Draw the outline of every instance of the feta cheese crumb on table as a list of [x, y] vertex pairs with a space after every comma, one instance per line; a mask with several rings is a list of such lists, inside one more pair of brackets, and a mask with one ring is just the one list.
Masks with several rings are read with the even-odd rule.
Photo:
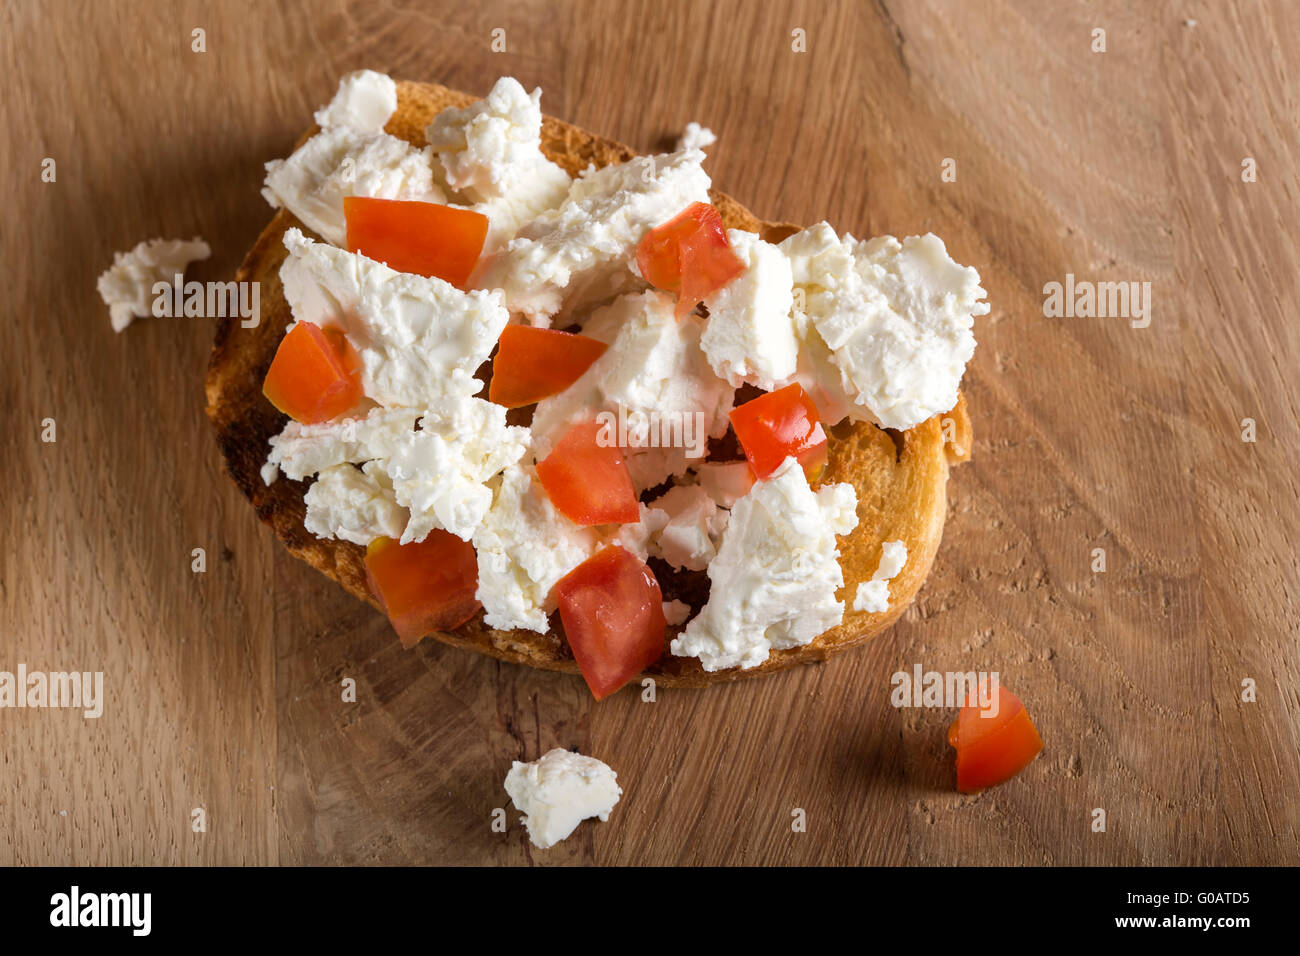
[[835, 596], [843, 581], [836, 536], [850, 533], [858, 524], [856, 490], [848, 483], [826, 485], [813, 492], [795, 458], [788, 458], [772, 476], [760, 482], [735, 504], [716, 556], [708, 568], [710, 595], [708, 602], [671, 645], [673, 655], [698, 657], [707, 672], [734, 667], [750, 668], [765, 662], [772, 650], [804, 645], [843, 620], [844, 605]]
[[702, 150], [716, 143], [717, 139], [716, 134], [710, 129], [692, 120], [686, 126], [682, 135], [678, 140], [676, 150], [693, 149], [698, 149]]
[[600, 760], [557, 748], [535, 761], [526, 763], [515, 760], [503, 784], [515, 807], [524, 814], [524, 823], [532, 843], [540, 849], [546, 849], [568, 837], [583, 820], [594, 818], [606, 821], [622, 794], [614, 771]]
[[114, 332], [122, 332], [134, 319], [151, 316], [155, 282], [164, 282], [170, 285], [178, 275], [183, 275], [190, 262], [208, 259], [211, 251], [209, 245], [199, 237], [189, 240], [154, 239], [141, 242], [128, 252], [114, 253], [114, 263], [97, 279], [97, 290], [110, 311], [110, 318]]
[[854, 610], [882, 613], [889, 609], [889, 581], [900, 573], [907, 560], [907, 549], [905, 544], [900, 540], [883, 543], [879, 564], [870, 581], [860, 583], [853, 604]]

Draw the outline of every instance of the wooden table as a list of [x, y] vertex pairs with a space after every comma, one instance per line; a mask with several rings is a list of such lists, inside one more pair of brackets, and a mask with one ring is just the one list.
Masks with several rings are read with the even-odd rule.
[[[1293, 4], [872, 3], [775, 5], [711, 2], [445, 4], [404, 12], [376, 3], [41, 4], [3, 4], [3, 178], [13, 200], [4, 234], [3, 399], [11, 491], [3, 499], [1, 668], [104, 671], [107, 701], [99, 720], [64, 710], [0, 709], [0, 863], [1189, 864], [1295, 862], [1300, 848], [1300, 666], [1296, 652], [1300, 327], [1296, 322], [1300, 9]], [[224, 476], [203, 412], [202, 380], [213, 328], [203, 319], [148, 319], [115, 336], [94, 284], [114, 252], [153, 236], [208, 238], [214, 254], [191, 278], [228, 278], [270, 214], [259, 195], [263, 161], [285, 154], [342, 72], [365, 66], [484, 93], [501, 73], [543, 88], [546, 111], [647, 150], [663, 148], [692, 119], [720, 134], [708, 164], [716, 184], [768, 219], [831, 223], [856, 235], [939, 233], [956, 259], [979, 267], [992, 304], [966, 384], [978, 435], [974, 462], [954, 473], [946, 538], [921, 597], [890, 634], [824, 665], [705, 691], [661, 691], [653, 704], [628, 691], [596, 706], [579, 680], [507, 666], [428, 642], [404, 653], [382, 619], [285, 553]], [[932, 670], [997, 670], [1028, 704], [1047, 746], [1016, 781], [979, 796], [957, 796], [944, 732], [952, 711], [892, 708], [889, 675], [917, 664]], [[546, 853], [530, 847], [512, 809], [506, 834], [490, 827], [510, 760], [573, 745], [614, 765], [627, 794], [612, 816]], [[1151, 320], [1044, 316], [1045, 284], [1089, 280], [1151, 283]], [[356, 678], [357, 703], [341, 701], [341, 678]], [[44, 418], [56, 419], [56, 443], [40, 440]], [[44, 158], [56, 160], [56, 182], [41, 181]], [[205, 548], [206, 572], [192, 571], [193, 548]], [[206, 52], [192, 52], [193, 29], [205, 29]]]

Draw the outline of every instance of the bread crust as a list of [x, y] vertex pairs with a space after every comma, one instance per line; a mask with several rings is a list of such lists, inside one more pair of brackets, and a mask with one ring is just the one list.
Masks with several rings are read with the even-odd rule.
[[[698, 687], [775, 672], [798, 664], [818, 661], [867, 641], [890, 626], [914, 598], [932, 565], [943, 531], [949, 466], [970, 457], [971, 427], [963, 397], [952, 410], [901, 433], [886, 432], [870, 424], [843, 424], [830, 429], [829, 460], [822, 483], [849, 481], [857, 490], [859, 527], [839, 540], [845, 584], [839, 595], [847, 604], [843, 622], [804, 647], [776, 651], [758, 668], [705, 672], [697, 659], [666, 656], [646, 673], [665, 687]], [[309, 232], [290, 212], [279, 210], [258, 238], [236, 274], [236, 281], [261, 283], [261, 320], [257, 328], [242, 328], [237, 316], [219, 320], [206, 378], [207, 409], [228, 474], [291, 553], [339, 583], [355, 597], [379, 608], [366, 583], [363, 548], [349, 542], [317, 538], [304, 528], [306, 483], [281, 477], [268, 487], [259, 477], [272, 438], [287, 420], [262, 397], [261, 384], [291, 315], [278, 274], [287, 255], [282, 239], [292, 225]], [[431, 635], [446, 643], [507, 661], [555, 671], [579, 672], [553, 614], [550, 633], [487, 628], [481, 613], [458, 630]], [[575, 175], [587, 166], [624, 162], [637, 154], [629, 147], [546, 116], [542, 132], [542, 152]], [[424, 146], [424, 129], [443, 108], [468, 106], [476, 97], [435, 84], [399, 82], [399, 107], [387, 125], [387, 131], [417, 145]], [[876, 615], [851, 609], [858, 585], [870, 578], [879, 561], [883, 541], [904, 540], [909, 557], [901, 573], [890, 582], [890, 610]], [[801, 227], [760, 220], [729, 196], [712, 190], [711, 197], [727, 227], [757, 232], [769, 241], [780, 241]], [[702, 572], [672, 573], [664, 565], [659, 576], [666, 600], [681, 598], [698, 609], [708, 588]], [[667, 640], [682, 630], [673, 626]]]

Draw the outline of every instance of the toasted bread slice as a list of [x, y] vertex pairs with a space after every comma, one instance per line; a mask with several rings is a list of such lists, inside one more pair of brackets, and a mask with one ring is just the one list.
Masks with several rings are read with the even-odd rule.
[[[969, 458], [972, 434], [963, 399], [952, 410], [902, 433], [889, 433], [869, 424], [843, 424], [831, 429], [828, 464], [822, 482], [851, 482], [858, 492], [858, 528], [839, 540], [845, 584], [840, 596], [848, 605], [843, 622], [804, 647], [776, 651], [758, 668], [705, 672], [697, 659], [666, 656], [647, 672], [665, 686], [699, 686], [763, 674], [814, 661], [869, 640], [889, 626], [911, 602], [931, 567], [943, 530], [949, 465]], [[287, 255], [282, 239], [289, 226], [307, 229], [290, 212], [279, 210], [239, 267], [236, 280], [261, 282], [261, 322], [256, 328], [242, 328], [237, 317], [223, 319], [218, 327], [206, 380], [207, 407], [229, 475], [291, 552], [342, 585], [356, 597], [378, 607], [366, 584], [363, 548], [348, 542], [317, 538], [304, 528], [306, 484], [281, 477], [268, 487], [259, 476], [271, 439], [287, 420], [262, 397], [262, 381], [291, 317], [278, 274]], [[441, 641], [503, 660], [551, 670], [579, 672], [554, 613], [549, 634], [488, 629], [480, 615], [454, 631], [432, 635]], [[547, 116], [542, 131], [542, 152], [574, 175], [588, 166], [623, 162], [637, 154], [630, 148]], [[468, 106], [476, 97], [433, 84], [400, 82], [398, 109], [387, 125], [388, 132], [423, 147], [425, 128], [442, 109]], [[890, 610], [877, 614], [851, 610], [858, 585], [870, 578], [878, 563], [883, 541], [905, 541], [909, 557], [902, 572], [890, 582]], [[800, 227], [761, 221], [727, 195], [714, 191], [711, 196], [727, 227], [753, 231], [776, 243]], [[656, 568], [665, 600], [684, 600], [698, 611], [708, 596], [708, 580], [703, 572], [675, 572], [661, 562]], [[682, 629], [669, 627], [669, 640]]]

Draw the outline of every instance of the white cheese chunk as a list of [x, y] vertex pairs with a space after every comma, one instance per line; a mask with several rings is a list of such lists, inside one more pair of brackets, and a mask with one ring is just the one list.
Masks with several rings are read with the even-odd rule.
[[682, 136], [677, 140], [676, 150], [695, 149], [702, 150], [716, 143], [717, 137], [713, 131], [697, 122], [693, 121], [687, 123]]
[[747, 461], [705, 462], [695, 465], [693, 471], [697, 482], [719, 507], [729, 509], [750, 490], [754, 483], [754, 475]]
[[734, 387], [747, 383], [769, 391], [795, 374], [799, 351], [793, 315], [793, 278], [789, 260], [778, 247], [764, 241], [754, 233], [733, 229], [726, 233], [732, 250], [747, 265], [744, 272], [703, 301], [709, 313], [701, 345], [714, 371]]
[[698, 657], [706, 671], [756, 666], [767, 660], [771, 650], [803, 646], [842, 621], [844, 606], [835, 593], [844, 585], [835, 535], [849, 534], [857, 524], [856, 493], [848, 483], [825, 486], [813, 492], [796, 460], [789, 457], [770, 478], [758, 482], [733, 508], [717, 554], [707, 571], [711, 584], [709, 602], [670, 645], [673, 655]]
[[[683, 474], [691, 461], [698, 460], [707, 452], [707, 438], [725, 434], [735, 391], [712, 370], [699, 346], [701, 327], [698, 317], [674, 318], [674, 300], [659, 290], [624, 296], [592, 315], [582, 333], [606, 343], [609, 347], [571, 387], [537, 404], [531, 428], [539, 458], [544, 458], [572, 425], [607, 412], [612, 438], [621, 438], [632, 479], [639, 490], [657, 485], [673, 474]], [[623, 436], [617, 436], [619, 420], [626, 423]]]
[[346, 226], [343, 201], [348, 196], [443, 203], [446, 195], [434, 180], [430, 149], [418, 149], [390, 134], [363, 131], [349, 125], [328, 126], [303, 144], [287, 159], [267, 162], [263, 196], [273, 208], [283, 207], [327, 241], [338, 247], [346, 244]]
[[468, 541], [489, 511], [493, 494], [486, 483], [504, 469], [520, 460], [528, 449], [528, 429], [507, 425], [505, 407], [470, 396], [451, 396], [429, 407], [421, 417], [418, 430], [403, 435], [385, 462], [385, 468], [392, 482], [397, 503], [410, 510], [410, 519], [402, 534], [400, 542], [422, 541], [435, 528], [442, 528]]
[[338, 126], [346, 126], [365, 133], [379, 133], [396, 110], [398, 102], [396, 83], [385, 74], [370, 70], [359, 70], [342, 77], [332, 102], [314, 113], [315, 122], [323, 129]]
[[396, 502], [391, 483], [378, 462], [370, 461], [359, 469], [350, 464], [342, 464], [323, 469], [303, 498], [307, 507], [304, 527], [318, 537], [343, 539], [364, 546], [379, 537], [398, 538], [409, 520], [409, 513]]
[[401, 543], [423, 540], [435, 528], [445, 529], [468, 541], [490, 508], [492, 493], [486, 484], [506, 467], [518, 461], [527, 452], [528, 429], [506, 425], [506, 409], [480, 399], [452, 393], [444, 396], [427, 409], [373, 407], [364, 418], [305, 425], [290, 420], [280, 434], [273, 437], [263, 480], [273, 477], [275, 467], [296, 481], [343, 463], [377, 462], [390, 486], [395, 504], [410, 512], [400, 535]]
[[836, 376], [821, 368], [827, 393], [844, 390], [853, 401], [849, 413], [855, 420], [874, 420], [886, 428], [906, 429], [954, 406], [964, 367], [974, 353], [973, 318], [989, 311], [977, 272], [950, 259], [940, 238], [930, 234], [898, 240], [886, 235], [862, 243], [847, 235], [839, 239], [827, 224], [822, 223], [787, 238], [780, 247], [790, 259], [796, 292], [795, 310], [802, 311], [830, 353], [829, 361], [840, 374]]
[[799, 347], [796, 371], [791, 380], [778, 384], [787, 385], [793, 382], [799, 383], [817, 408], [819, 419], [825, 425], [835, 424], [849, 417], [854, 421], [869, 421], [872, 417], [866, 408], [854, 403], [852, 386], [840, 368], [833, 363], [831, 351], [822, 340], [811, 319], [805, 313], [795, 312], [795, 324]]
[[889, 609], [889, 581], [900, 573], [907, 560], [907, 548], [903, 541], [883, 542], [881, 557], [877, 568], [870, 581], [862, 582], [857, 589], [853, 605], [854, 610], [882, 613]]
[[291, 254], [280, 270], [286, 296], [296, 320], [341, 328], [360, 356], [362, 385], [368, 398], [387, 406], [434, 408], [445, 395], [473, 395], [483, 387], [473, 375], [490, 354], [509, 318], [498, 293], [481, 291], [464, 292], [438, 278], [399, 273], [364, 256], [310, 240], [297, 229], [289, 229], [283, 241]]
[[675, 599], [662, 604], [667, 625], [672, 626], [679, 626], [685, 623], [691, 617], [691, 607], [684, 602]]
[[533, 845], [545, 850], [568, 837], [582, 821], [594, 817], [606, 822], [622, 794], [614, 770], [599, 760], [556, 748], [531, 763], [514, 761], [505, 781], [505, 788], [516, 809], [524, 814], [524, 822]]
[[190, 241], [159, 239], [143, 241], [128, 252], [115, 252], [113, 265], [98, 277], [97, 289], [105, 304], [109, 306], [111, 324], [115, 332], [121, 332], [136, 318], [151, 316], [155, 296], [153, 290], [155, 284], [161, 282], [171, 286], [177, 276], [183, 274], [190, 262], [210, 257], [210, 246], [197, 236]]
[[403, 408], [371, 408], [364, 417], [314, 424], [303, 424], [290, 420], [279, 434], [270, 439], [271, 450], [263, 474], [264, 481], [269, 485], [277, 469], [293, 480], [302, 480], [334, 466], [346, 463], [361, 463], [390, 456], [414, 427], [420, 411]]
[[493, 256], [487, 257], [473, 280], [477, 287], [502, 289], [510, 311], [522, 313], [534, 325], [549, 325], [554, 314], [606, 299], [630, 287], [640, 277], [633, 271], [636, 246], [648, 230], [672, 218], [694, 202], [707, 202], [710, 179], [700, 166], [705, 156], [701, 150], [685, 150], [677, 153], [634, 158], [624, 163], [586, 171], [574, 181], [565, 202], [522, 227], [518, 235]]
[[662, 530], [668, 519], [667, 514], [660, 509], [648, 507], [645, 503], [639, 503], [640, 518], [638, 522], [621, 525], [605, 532], [601, 540], [601, 547], [612, 545], [620, 546], [643, 562], [647, 561], [652, 551], [652, 546], [655, 536]]
[[545, 634], [549, 630], [548, 614], [556, 608], [553, 592], [555, 583], [597, 551], [600, 545], [596, 530], [578, 526], [555, 509], [531, 466], [519, 464], [506, 467], [496, 484], [492, 505], [472, 537], [478, 558], [479, 576], [477, 598], [484, 605], [486, 625], [500, 629], [524, 628]]
[[718, 506], [701, 485], [684, 485], [673, 487], [649, 505], [648, 509], [662, 512], [666, 520], [651, 539], [651, 552], [662, 558], [676, 569], [705, 570], [715, 557], [717, 545], [726, 527], [729, 513]]
[[485, 250], [489, 252], [514, 236], [522, 225], [559, 206], [568, 196], [571, 179], [565, 170], [547, 159], [541, 151], [542, 114], [540, 107], [540, 88], [528, 94], [517, 80], [502, 76], [487, 97], [467, 108], [443, 110], [426, 130], [426, 138], [443, 167], [448, 185], [470, 201], [470, 208], [487, 216], [490, 224]]

